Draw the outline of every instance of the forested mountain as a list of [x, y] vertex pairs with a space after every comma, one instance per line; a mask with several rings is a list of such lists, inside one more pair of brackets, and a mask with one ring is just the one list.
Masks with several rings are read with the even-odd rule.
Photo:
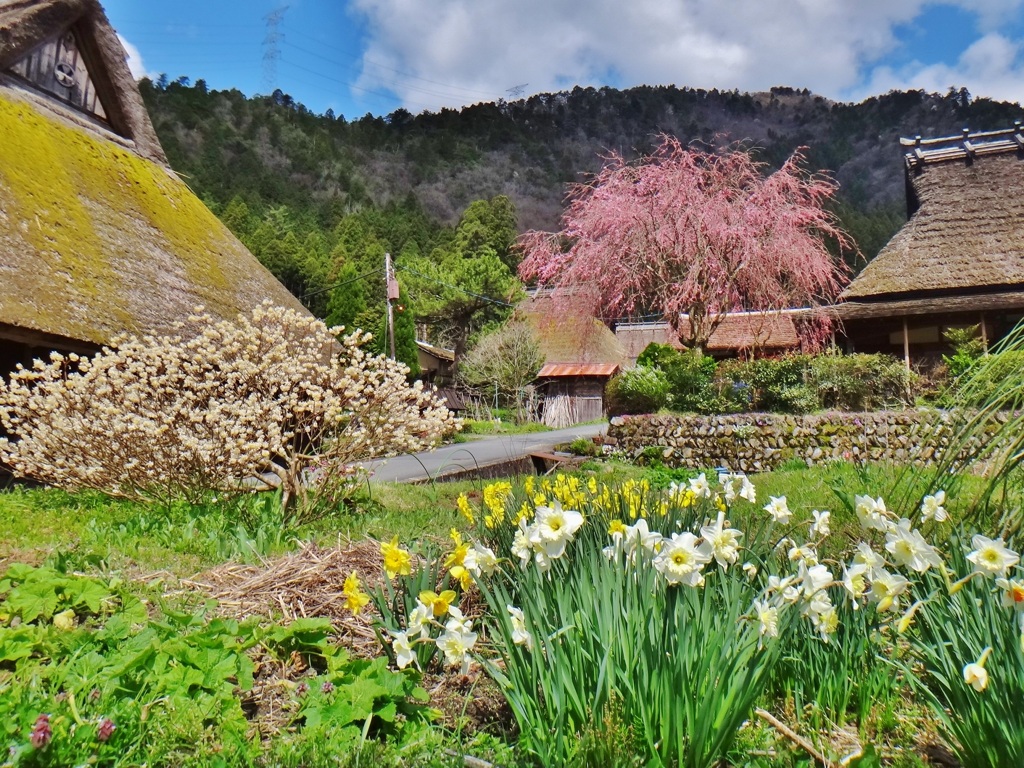
[[366, 116], [352, 121], [334, 114], [316, 115], [278, 90], [272, 96], [247, 98], [238, 91], [209, 91], [203, 81], [156, 82], [142, 81], [142, 91], [172, 166], [283, 282], [321, 316], [327, 316], [334, 292], [326, 288], [349, 278], [347, 286], [365, 284], [370, 294], [359, 301], [334, 297], [333, 306], [368, 306], [362, 318], [336, 317], [368, 327], [384, 288], [356, 278], [382, 264], [384, 250], [395, 254], [408, 284], [431, 265], [445, 263], [447, 289], [437, 272], [410, 286], [416, 316], [439, 323], [439, 294], [452, 290], [450, 282], [471, 279], [452, 271], [468, 254], [487, 255], [489, 276], [475, 275], [477, 292], [493, 298], [499, 290], [509, 299], [514, 289], [505, 272], [515, 266], [507, 251], [517, 229], [555, 229], [567, 185], [598, 169], [610, 148], [629, 156], [649, 150], [660, 132], [716, 144], [738, 141], [757, 148], [761, 159], [776, 167], [798, 146], [807, 147], [808, 168], [830, 170], [841, 184], [839, 216], [870, 259], [905, 219], [903, 172], [898, 137], [1006, 127], [1023, 115], [1020, 105], [973, 98], [963, 89], [939, 95], [916, 91], [892, 93], [847, 105], [786, 87], [756, 94], [670, 87], [592, 88], [416, 115], [400, 109], [385, 117]]

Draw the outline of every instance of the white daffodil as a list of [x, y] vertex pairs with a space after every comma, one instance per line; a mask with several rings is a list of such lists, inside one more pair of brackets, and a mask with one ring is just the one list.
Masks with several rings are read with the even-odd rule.
[[944, 490], [940, 490], [935, 494], [924, 497], [921, 507], [922, 520], [926, 521], [933, 519], [937, 522], [942, 522], [946, 520], [948, 516], [947, 512], [944, 506], [946, 494]]
[[792, 562], [800, 562], [809, 567], [819, 564], [816, 551], [813, 547], [805, 545], [806, 546], [794, 546], [789, 549], [788, 553], [788, 559]]
[[860, 542], [857, 546], [853, 559], [853, 563], [865, 565], [869, 574], [876, 569], [883, 568], [885, 560], [873, 550], [869, 544], [865, 542]]
[[563, 509], [560, 503], [556, 500], [553, 507], [540, 506], [536, 508], [536, 514], [530, 539], [531, 544], [535, 547], [542, 547], [548, 557], [555, 559], [561, 557], [565, 550], [566, 544], [573, 539], [576, 532], [584, 523], [583, 515], [579, 511]]
[[507, 609], [510, 615], [512, 627], [512, 637], [514, 644], [523, 645], [529, 650], [533, 651], [533, 639], [532, 634], [526, 629], [524, 613], [521, 609], [508, 604]]
[[978, 661], [966, 664], [963, 668], [963, 676], [965, 684], [970, 685], [976, 692], [981, 692], [985, 690], [989, 681], [989, 676], [985, 668], [987, 660], [992, 651], [991, 647], [987, 647], [982, 653]]
[[1020, 558], [1016, 553], [1006, 547], [1002, 538], [993, 540], [979, 534], [972, 538], [973, 551], [967, 555], [967, 560], [973, 563], [975, 572], [981, 573], [987, 576], [999, 576], [1004, 577], [1009, 568], [1017, 564]]
[[789, 576], [784, 579], [780, 579], [777, 575], [769, 575], [767, 592], [780, 595], [782, 600], [787, 603], [794, 603], [800, 598], [801, 592], [801, 588], [796, 583], [797, 580], [795, 576]]
[[760, 625], [759, 632], [761, 636], [766, 636], [774, 638], [779, 636], [778, 619], [778, 609], [768, 601], [755, 600], [753, 604], [753, 608]]
[[530, 561], [533, 555], [530, 539], [532, 533], [531, 526], [527, 523], [525, 519], [520, 519], [511, 547], [512, 554], [520, 560], [521, 565], [525, 568]]
[[745, 562], [742, 567], [749, 580], [753, 580], [757, 576], [758, 570], [757, 566], [750, 562]]
[[737, 498], [743, 498], [753, 503], [756, 499], [756, 491], [754, 486], [744, 473], [721, 473], [719, 476], [719, 481], [722, 486], [724, 497], [727, 503], [731, 504], [735, 502]]
[[416, 604], [409, 616], [407, 624], [407, 631], [409, 635], [429, 637], [429, 628], [432, 618], [432, 609], [417, 598]]
[[942, 561], [934, 547], [927, 543], [919, 531], [911, 529], [911, 524], [908, 519], [902, 518], [897, 525], [886, 534], [885, 548], [892, 556], [893, 562], [898, 566], [908, 568], [919, 573], [923, 573], [932, 567], [941, 567]]
[[839, 624], [839, 619], [837, 611], [833, 606], [828, 609], [820, 612], [810, 614], [812, 625], [818, 631], [821, 638], [826, 644], [829, 640], [829, 637], [837, 631]]
[[818, 592], [824, 589], [833, 582], [833, 575], [829, 569], [824, 565], [817, 564], [809, 567], [801, 562], [798, 574], [804, 596], [809, 599]]
[[843, 586], [849, 593], [854, 600], [853, 605], [855, 611], [858, 607], [857, 599], [863, 596], [867, 590], [867, 575], [870, 569], [868, 565], [864, 563], [858, 563], [846, 567], [846, 572], [843, 581]]
[[741, 488], [739, 492], [740, 497], [752, 503], [756, 503], [756, 490], [754, 484], [744, 475], [742, 478]]
[[771, 515], [775, 522], [782, 524], [787, 524], [790, 520], [792, 514], [787, 505], [787, 500], [785, 496], [779, 497], [770, 497], [770, 502], [762, 508]]
[[395, 654], [396, 662], [399, 668], [403, 669], [416, 662], [416, 656], [407, 632], [392, 632], [392, 647]]
[[437, 640], [437, 646], [444, 653], [446, 665], [455, 666], [460, 666], [463, 674], [467, 673], [470, 659], [469, 654], [477, 639], [477, 634], [471, 631], [472, 622], [458, 621], [449, 621], [446, 627], [446, 631]]
[[1024, 611], [1024, 582], [1012, 579], [1001, 578], [997, 578], [995, 582], [1001, 593], [1001, 600], [1003, 607], [1012, 608], [1019, 611]]
[[873, 573], [869, 595], [871, 599], [878, 603], [878, 611], [894, 610], [898, 608], [899, 596], [908, 589], [910, 582], [900, 574], [892, 573], [884, 569], [879, 569]]
[[713, 550], [707, 542], [697, 544], [698, 538], [689, 532], [673, 534], [670, 540], [666, 540], [654, 562], [656, 568], [670, 584], [682, 584], [695, 587], [702, 585], [704, 580], [702, 572], [704, 565], [713, 558]]
[[809, 533], [812, 538], [827, 537], [830, 533], [830, 512], [826, 510], [821, 511], [813, 509], [812, 513], [813, 521]]
[[865, 495], [856, 495], [855, 500], [855, 510], [862, 527], [868, 530], [876, 530], [885, 531], [889, 528], [887, 518], [888, 512], [882, 498], [874, 499]]
[[472, 620], [466, 618], [459, 608], [455, 606], [450, 606], [448, 610], [448, 618], [445, 624], [445, 631], [466, 633], [470, 631], [472, 627]]
[[706, 478], [705, 472], [689, 480], [689, 490], [696, 498], [712, 498], [713, 492]]
[[649, 530], [649, 525], [645, 518], [640, 517], [633, 525], [624, 527], [625, 550], [630, 557], [634, 557], [637, 549], [641, 548], [651, 553], [655, 553], [661, 544], [663, 537], [661, 533]]
[[482, 575], [488, 576], [494, 573], [498, 565], [498, 559], [493, 551], [488, 547], [475, 541], [472, 546], [467, 552], [463, 561], [463, 565], [474, 577], [478, 578]]
[[744, 534], [739, 530], [725, 527], [724, 513], [720, 513], [715, 524], [701, 527], [701, 537], [711, 546], [716, 562], [724, 569], [738, 560], [740, 541]]
[[741, 484], [738, 482], [739, 476], [727, 472], [719, 473], [718, 478], [720, 484], [722, 488], [725, 501], [731, 504], [738, 498], [738, 491]]

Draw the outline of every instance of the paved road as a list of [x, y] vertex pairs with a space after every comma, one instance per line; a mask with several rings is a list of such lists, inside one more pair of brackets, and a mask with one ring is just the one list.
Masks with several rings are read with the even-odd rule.
[[606, 431], [607, 423], [583, 425], [554, 431], [516, 435], [499, 435], [484, 437], [465, 443], [444, 446], [434, 450], [411, 455], [406, 455], [365, 463], [373, 471], [372, 480], [380, 482], [406, 482], [437, 477], [444, 474], [463, 471], [520, 458], [534, 452], [551, 450], [554, 445], [570, 442], [579, 437], [591, 438]]

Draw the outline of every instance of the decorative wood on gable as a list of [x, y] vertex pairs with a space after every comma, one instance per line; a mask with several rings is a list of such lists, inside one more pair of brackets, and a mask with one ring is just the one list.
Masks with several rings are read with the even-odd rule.
[[10, 67], [9, 71], [41, 90], [105, 123], [109, 123], [107, 114], [97, 92], [86, 61], [81, 49], [78, 36], [72, 28], [44, 41]]

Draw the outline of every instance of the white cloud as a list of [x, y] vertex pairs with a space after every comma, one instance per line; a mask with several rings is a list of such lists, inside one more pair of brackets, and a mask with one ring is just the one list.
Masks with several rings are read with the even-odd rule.
[[965, 87], [974, 95], [1016, 102], [1024, 102], [1024, 61], [1020, 58], [1024, 47], [1021, 41], [1011, 40], [998, 33], [988, 33], [969, 46], [954, 63], [925, 65], [919, 62], [913, 62], [898, 69], [883, 67], [874, 69], [862, 95], [884, 93], [894, 89], [922, 89], [926, 91], [944, 93], [952, 86]]
[[[576, 85], [674, 84], [758, 92], [778, 84], [805, 88], [836, 99], [862, 94], [865, 82], [897, 82], [926, 67], [898, 72], [875, 68], [898, 47], [896, 27], [913, 23], [926, 10], [930, 0], [632, 0], [439, 0], [352, 0], [353, 9], [365, 15], [369, 30], [360, 88], [393, 90], [410, 109], [435, 108], [498, 98], [513, 85], [529, 83], [527, 92], [553, 91]], [[1018, 44], [995, 33], [996, 19], [1019, 8], [1023, 0], [957, 0], [985, 35], [951, 67], [965, 76], [956, 82], [986, 96], [988, 87], [1007, 89], [1016, 71], [1014, 56], [997, 67], [997, 38], [1015, 50]]]
[[137, 47], [130, 42], [119, 33], [117, 35], [119, 41], [127, 54], [127, 62], [130, 70], [133, 76], [137, 81], [145, 77], [153, 77], [153, 74], [147, 71], [140, 52]]

